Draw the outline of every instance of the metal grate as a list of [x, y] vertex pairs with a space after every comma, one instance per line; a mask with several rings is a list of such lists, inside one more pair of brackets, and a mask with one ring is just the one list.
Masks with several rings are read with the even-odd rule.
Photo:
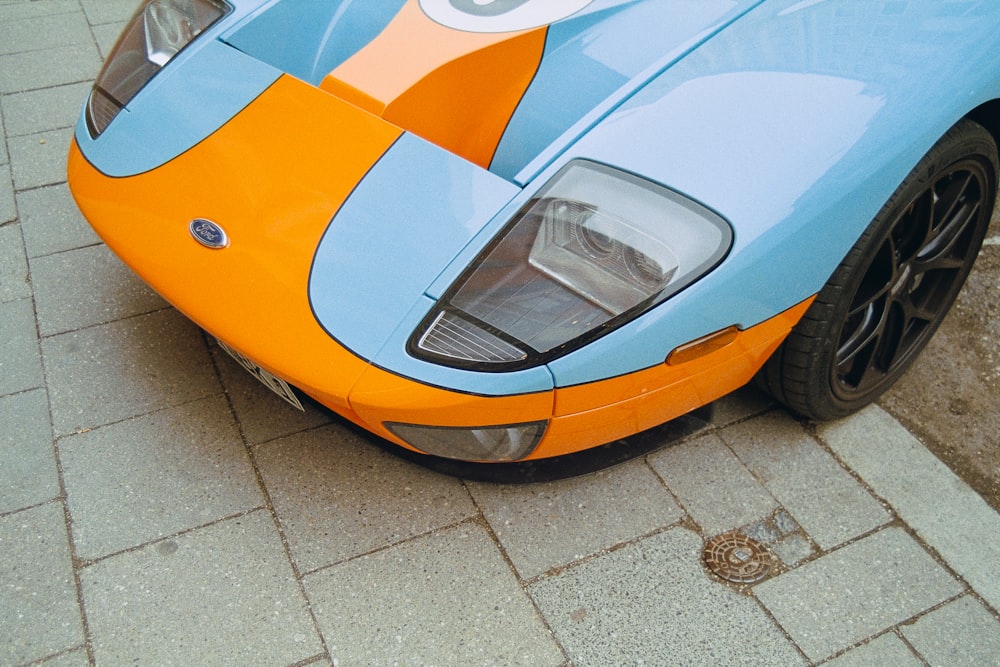
[[736, 532], [729, 532], [714, 537], [706, 545], [703, 551], [703, 560], [711, 572], [725, 581], [738, 584], [753, 584], [763, 580], [772, 574], [776, 566], [776, 559], [765, 544]]

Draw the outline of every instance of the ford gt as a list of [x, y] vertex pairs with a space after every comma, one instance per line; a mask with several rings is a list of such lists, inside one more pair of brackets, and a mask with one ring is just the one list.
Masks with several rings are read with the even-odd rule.
[[476, 463], [540, 460], [594, 448], [685, 415], [754, 380], [796, 414], [816, 420], [840, 418], [872, 402], [914, 362], [957, 297], [987, 232], [996, 199], [1000, 129], [1000, 2], [984, 0], [143, 0], [108, 57], [84, 105], [68, 158], [68, 181], [80, 209], [108, 246], [150, 286], [212, 336], [248, 370], [297, 408], [307, 396], [383, 439], [415, 452]]

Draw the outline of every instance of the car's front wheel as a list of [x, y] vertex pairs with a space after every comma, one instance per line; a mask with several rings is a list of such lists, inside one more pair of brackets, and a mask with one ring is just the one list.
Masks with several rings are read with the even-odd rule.
[[988, 131], [972, 121], [961, 121], [940, 140], [905, 179], [835, 271], [805, 315], [758, 375], [759, 384], [794, 411], [812, 419], [825, 420], [843, 417], [874, 401], [905, 372], [942, 322], [970, 272], [989, 226], [997, 191], [998, 158], [996, 145]]

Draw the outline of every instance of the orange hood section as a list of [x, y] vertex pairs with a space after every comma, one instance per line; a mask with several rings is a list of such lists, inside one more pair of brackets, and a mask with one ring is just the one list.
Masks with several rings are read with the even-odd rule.
[[457, 31], [434, 22], [422, 12], [416, 0], [410, 0], [378, 37], [324, 78], [321, 88], [482, 167], [488, 167], [509, 120], [537, 71], [544, 50], [546, 28], [504, 33], [478, 33]]

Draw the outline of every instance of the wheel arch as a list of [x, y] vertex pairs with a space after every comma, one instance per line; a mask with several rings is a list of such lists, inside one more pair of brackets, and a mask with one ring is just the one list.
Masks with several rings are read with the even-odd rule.
[[1000, 147], [1000, 98], [982, 104], [970, 112], [966, 117], [981, 125], [991, 134], [995, 143]]

